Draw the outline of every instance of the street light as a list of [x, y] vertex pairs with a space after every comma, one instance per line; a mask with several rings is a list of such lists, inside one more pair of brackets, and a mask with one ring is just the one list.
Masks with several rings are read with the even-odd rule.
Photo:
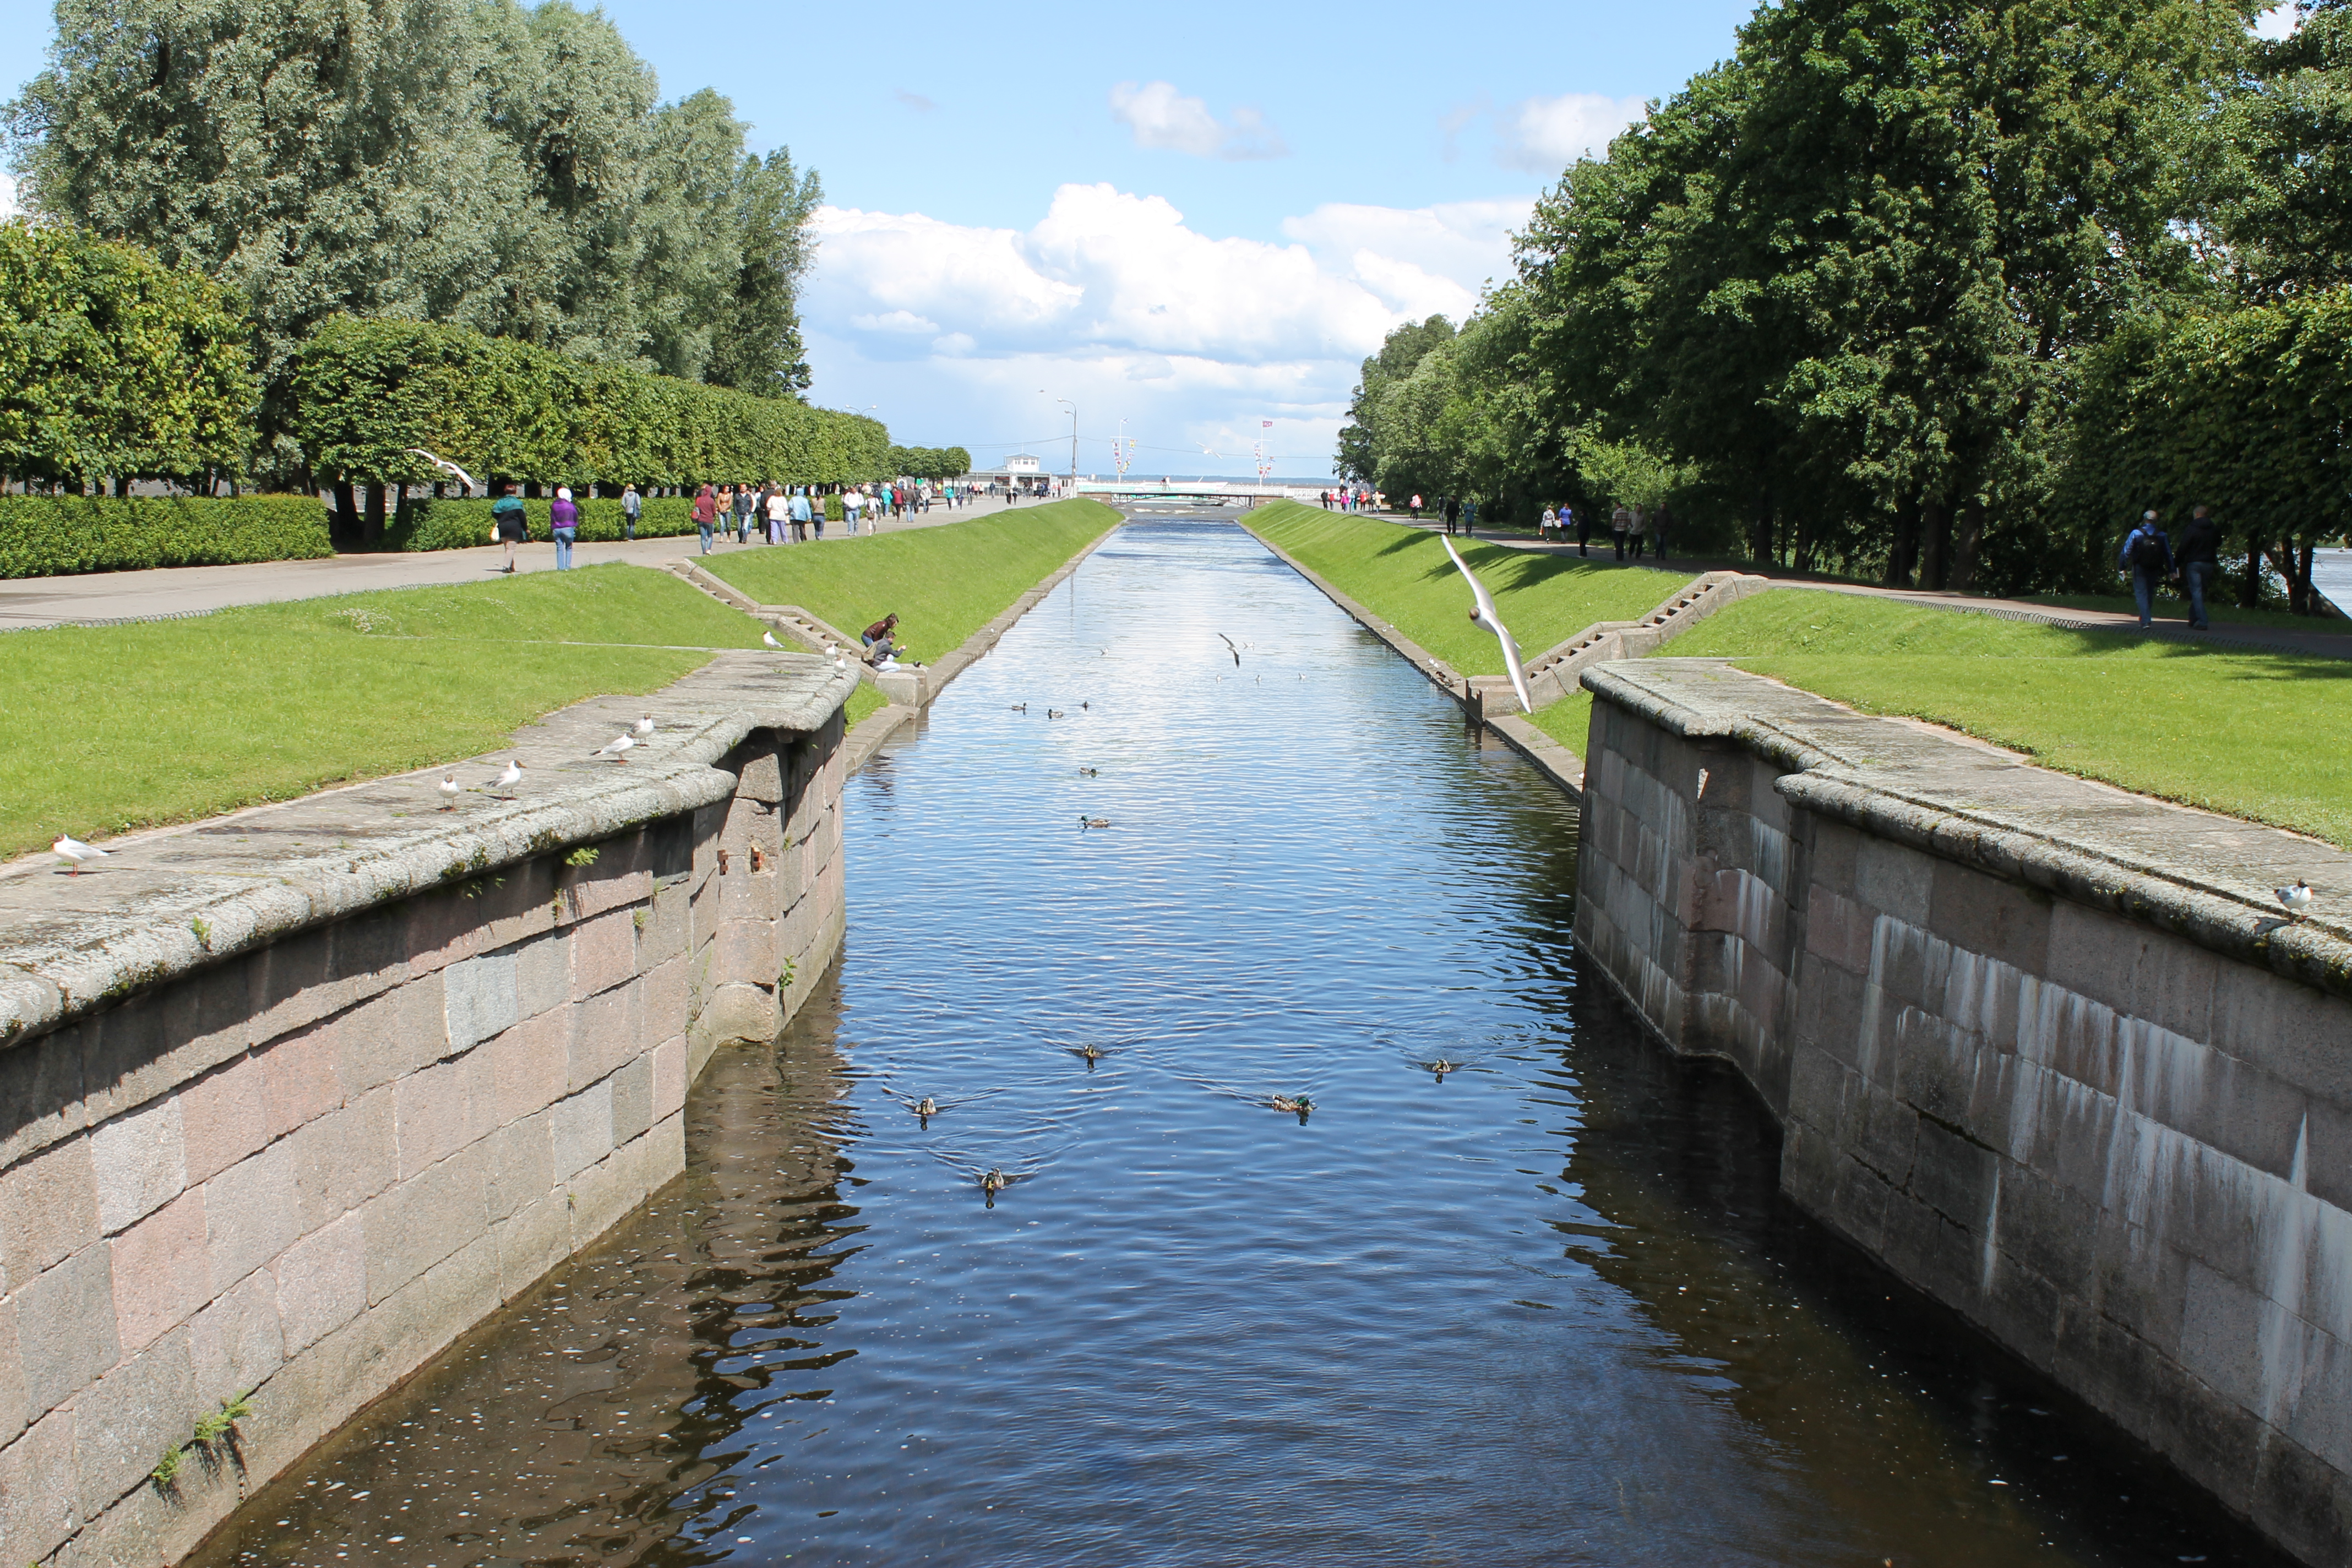
[[[1071, 489], [1074, 494], [1077, 478], [1077, 451], [1078, 446], [1077, 412], [1074, 403], [1067, 399], [1058, 397], [1054, 400], [1069, 410], [1072, 420], [1072, 447], [1070, 475]], [[1040, 395], [1052, 395], [1045, 389], [1039, 389]]]

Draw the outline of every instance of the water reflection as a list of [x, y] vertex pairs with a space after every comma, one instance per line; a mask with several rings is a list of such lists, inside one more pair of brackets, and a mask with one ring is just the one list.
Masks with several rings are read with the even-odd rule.
[[1509, 753], [1465, 742], [1455, 710], [1230, 524], [1160, 521], [1127, 529], [950, 692], [927, 727], [851, 787], [852, 942], [819, 1001], [774, 1047], [723, 1054], [695, 1091], [688, 1175], [615, 1236], [268, 1489], [207, 1550], [205, 1563], [2267, 1563], [2273, 1561], [2092, 1420], [1779, 1208], [1774, 1131], [1735, 1081], [1652, 1051], [1569, 952], [1573, 815]]

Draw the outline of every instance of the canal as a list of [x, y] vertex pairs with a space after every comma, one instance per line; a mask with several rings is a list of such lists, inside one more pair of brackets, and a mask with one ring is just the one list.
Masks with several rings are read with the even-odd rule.
[[1228, 520], [1213, 513], [1140, 516], [1115, 535], [845, 792], [851, 928], [836, 971], [780, 1042], [720, 1053], [692, 1095], [688, 1172], [635, 1218], [255, 1496], [194, 1561], [205, 1564], [2271, 1564], [2280, 1561], [2101, 1422], [1776, 1202], [1776, 1130], [1734, 1078], [1654, 1049], [1570, 949], [1576, 821], [1567, 802], [1512, 753], [1466, 736], [1457, 710]]

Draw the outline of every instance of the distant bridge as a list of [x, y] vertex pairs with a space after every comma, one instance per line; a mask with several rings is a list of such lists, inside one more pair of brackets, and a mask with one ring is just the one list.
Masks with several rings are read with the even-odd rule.
[[1165, 480], [1138, 478], [1112, 480], [1089, 478], [1077, 481], [1074, 493], [1116, 500], [1147, 500], [1151, 499], [1241, 500], [1253, 504], [1284, 498], [1310, 502], [1335, 486], [1281, 482], [1259, 483], [1246, 480], [1204, 479]]

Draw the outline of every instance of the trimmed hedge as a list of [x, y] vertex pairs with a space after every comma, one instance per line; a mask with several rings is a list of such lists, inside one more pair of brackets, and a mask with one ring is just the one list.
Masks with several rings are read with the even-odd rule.
[[164, 567], [325, 558], [332, 555], [326, 508], [313, 496], [268, 495], [229, 499], [0, 496], [0, 579]]
[[[388, 549], [419, 552], [480, 546], [491, 542], [492, 500], [485, 499], [412, 500], [404, 527], [387, 529], [385, 545]], [[691, 497], [645, 498], [636, 538], [670, 537], [696, 534]], [[581, 522], [577, 537], [583, 542], [614, 542], [624, 538], [621, 501], [606, 498], [580, 500]], [[525, 500], [526, 521], [533, 541], [551, 541], [551, 499]]]
[[802, 484], [885, 479], [889, 449], [886, 427], [871, 418], [647, 373], [624, 365], [592, 363], [524, 343], [445, 324], [334, 317], [321, 324], [302, 345], [294, 383], [297, 436], [313, 469], [321, 476], [375, 482], [438, 480], [446, 478], [407, 449], [419, 447], [462, 465], [480, 482], [523, 479], [582, 488], [594, 481], [669, 487], [736, 479]]

